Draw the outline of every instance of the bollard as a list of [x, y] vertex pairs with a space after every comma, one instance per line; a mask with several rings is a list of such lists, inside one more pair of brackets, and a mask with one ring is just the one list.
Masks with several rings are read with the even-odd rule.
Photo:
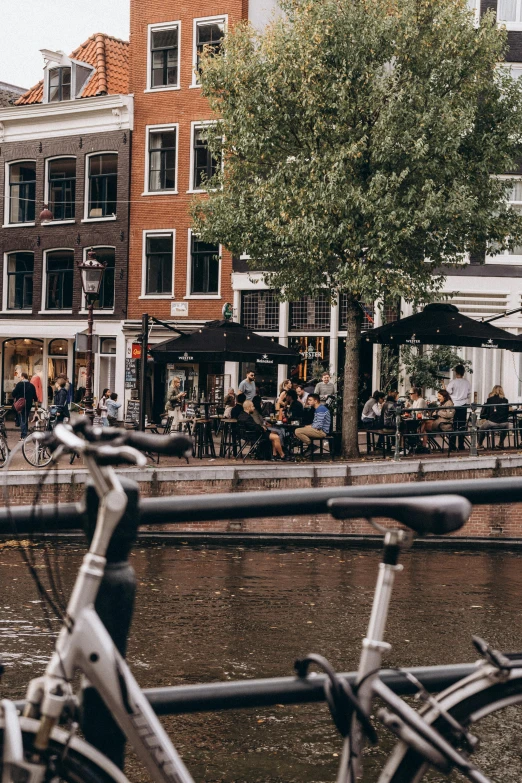
[[[137, 483], [120, 476], [121, 483], [128, 498], [128, 503], [125, 514], [112, 537], [107, 554], [105, 573], [95, 604], [95, 608], [121, 655], [125, 657], [128, 637], [133, 614], [136, 585], [135, 573], [128, 560], [129, 553], [136, 540], [139, 521], [139, 489]], [[121, 769], [123, 769], [125, 750], [125, 737], [115, 722], [95, 689], [90, 686], [83, 688], [81, 715], [81, 727], [87, 741], [103, 753]], [[87, 486], [86, 499], [85, 531], [90, 542], [94, 533], [98, 504], [98, 498], [93, 486]]]
[[476, 403], [472, 403], [470, 407], [471, 407], [470, 423], [470, 429], [471, 433], [470, 444], [469, 457], [478, 457], [477, 442], [477, 434], [478, 430], [477, 423], [477, 407], [478, 407]]

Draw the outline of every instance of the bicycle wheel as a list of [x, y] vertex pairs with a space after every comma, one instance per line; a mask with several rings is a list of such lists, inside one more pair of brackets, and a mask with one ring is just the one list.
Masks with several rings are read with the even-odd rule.
[[9, 454], [9, 448], [6, 439], [4, 435], [0, 435], [0, 468], [6, 464]]
[[[480, 747], [470, 756], [476, 766], [495, 783], [518, 783], [522, 777], [520, 722], [522, 718], [522, 670], [515, 670], [508, 682], [499, 682], [480, 673], [472, 675], [441, 694], [438, 699], [440, 706], [454, 717], [480, 739]], [[424, 781], [434, 783], [467, 780], [461, 773], [452, 772], [448, 777], [435, 770], [415, 751], [405, 743], [401, 742], [396, 745], [377, 783], [417, 783]], [[450, 732], [438, 709], [429, 706], [420, 711], [425, 720], [439, 730], [446, 738], [450, 738]]]
[[28, 463], [35, 467], [46, 467], [51, 461], [52, 455], [50, 451], [41, 444], [39, 440], [35, 439], [33, 434], [30, 434], [24, 441], [22, 445], [22, 452], [24, 457]]
[[[94, 748], [77, 737], [73, 737], [68, 743], [69, 736], [64, 730], [56, 729], [52, 733], [50, 745], [45, 755], [47, 767], [46, 780], [55, 783], [62, 781], [66, 783], [128, 783], [128, 779], [112, 762]], [[20, 718], [26, 760], [30, 760], [33, 746], [34, 738], [39, 726], [39, 721], [26, 718]], [[3, 718], [0, 722], [0, 769], [2, 765], [3, 737]]]

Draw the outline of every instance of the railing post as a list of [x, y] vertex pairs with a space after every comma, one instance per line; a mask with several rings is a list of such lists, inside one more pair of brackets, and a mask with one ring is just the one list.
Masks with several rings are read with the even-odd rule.
[[[133, 614], [136, 585], [135, 573], [128, 560], [129, 553], [136, 540], [139, 520], [139, 488], [135, 482], [124, 477], [119, 478], [128, 499], [126, 511], [111, 540], [107, 554], [107, 562], [104, 576], [95, 605], [96, 610], [121, 655], [125, 657], [128, 637]], [[123, 769], [125, 750], [125, 738], [95, 689], [89, 685], [83, 691], [81, 718], [81, 727], [87, 741], [111, 759], [119, 768]], [[98, 506], [98, 498], [93, 486], [88, 486], [86, 493], [86, 533], [90, 542], [94, 531]]]
[[477, 435], [478, 431], [477, 422], [477, 407], [478, 407], [476, 403], [471, 403], [470, 428], [471, 433], [469, 454], [472, 458], [478, 456], [477, 443]]
[[401, 419], [403, 408], [402, 402], [398, 401], [396, 408], [396, 415], [395, 420], [396, 428], [395, 433], [396, 437], [395, 444], [394, 457], [394, 461], [400, 461], [400, 448], [401, 434], [400, 430], [401, 426]]

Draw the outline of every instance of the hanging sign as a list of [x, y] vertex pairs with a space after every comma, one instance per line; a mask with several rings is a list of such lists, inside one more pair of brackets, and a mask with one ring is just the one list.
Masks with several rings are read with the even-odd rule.
[[[132, 359], [141, 359], [141, 343], [132, 343], [131, 356]], [[149, 344], [147, 347], [147, 358], [152, 358], [150, 354], [151, 345]]]

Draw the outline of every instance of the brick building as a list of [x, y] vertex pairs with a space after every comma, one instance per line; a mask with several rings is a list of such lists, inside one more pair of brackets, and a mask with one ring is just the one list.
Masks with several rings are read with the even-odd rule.
[[[86, 330], [86, 311], [77, 264], [91, 247], [107, 266], [95, 314], [95, 332], [100, 336], [98, 353], [95, 358], [95, 395], [106, 385], [123, 394], [124, 356], [122, 324], [126, 316], [128, 247], [130, 154], [133, 106], [128, 87], [128, 43], [103, 34], [94, 34], [68, 57], [62, 52], [44, 51], [44, 79], [17, 99], [15, 105], [0, 109], [0, 184], [2, 219], [0, 242], [3, 270], [0, 280], [0, 329], [1, 405], [10, 402], [12, 390], [21, 371], [41, 376], [44, 406], [49, 386], [60, 372], [69, 375], [74, 391], [85, 386], [85, 355], [75, 350], [75, 336]], [[42, 212], [47, 203], [51, 212]]]
[[[273, 0], [185, 0], [173, 5], [169, 0], [131, 0], [130, 91], [134, 96], [135, 118], [131, 179], [131, 225], [129, 259], [128, 319], [125, 325], [127, 336], [127, 357], [131, 356], [131, 346], [140, 331], [141, 316], [145, 311], [182, 329], [196, 328], [207, 321], [221, 317], [223, 306], [233, 301], [231, 256], [225, 249], [200, 242], [192, 233], [188, 206], [196, 193], [203, 192], [202, 179], [210, 175], [216, 163], [209, 154], [200, 130], [213, 119], [207, 101], [202, 97], [197, 78], [197, 60], [202, 47], [209, 44], [217, 48], [226, 29], [244, 18], [250, 18], [255, 25], [262, 25], [276, 4]], [[214, 383], [215, 376], [225, 374], [227, 383], [237, 383], [237, 366], [218, 362], [203, 366], [194, 364], [149, 370], [157, 398], [162, 398], [169, 379], [174, 373], [180, 375], [189, 392], [207, 391], [207, 384]], [[152, 331], [150, 342], [157, 342], [173, 335], [157, 325]]]

